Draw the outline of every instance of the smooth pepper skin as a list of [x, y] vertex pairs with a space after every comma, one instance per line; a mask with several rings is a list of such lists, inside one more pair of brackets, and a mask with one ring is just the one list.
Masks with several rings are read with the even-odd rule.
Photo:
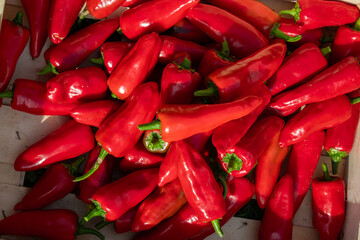
[[294, 183], [294, 215], [295, 215], [306, 195], [309, 189], [314, 173], [319, 161], [324, 142], [325, 135], [325, 131], [316, 131], [300, 142], [293, 145], [291, 149], [289, 160], [286, 172], [292, 176]]
[[138, 38], [146, 34], [154, 32], [160, 33], [166, 31], [178, 22], [184, 18], [188, 11], [190, 9], [199, 3], [199, 0], [179, 0], [175, 1], [171, 0], [154, 0], [152, 1], [146, 2], [135, 7], [131, 8], [127, 10], [121, 15], [120, 20], [120, 26], [123, 33], [126, 37], [133, 40]]
[[324, 101], [348, 93], [357, 89], [360, 87], [360, 66], [355, 57], [348, 57], [323, 71], [310, 80], [296, 88], [283, 92], [272, 99], [267, 108], [271, 111], [282, 116], [286, 116], [294, 112], [299, 108], [307, 104]]
[[121, 60], [115, 69], [111, 74], [107, 81], [110, 90], [121, 100], [125, 100], [138, 85], [145, 81], [152, 71], [155, 66], [157, 62], [160, 50], [162, 43], [160, 38], [157, 33], [152, 33], [143, 36], [139, 39], [131, 50]]
[[67, 36], [72, 26], [75, 22], [81, 10], [85, 3], [85, 0], [52, 0], [50, 6], [49, 18], [47, 26], [48, 26], [47, 31], [50, 39], [54, 44], [58, 44], [62, 42]]
[[157, 84], [154, 82], [148, 82], [137, 87], [122, 106], [122, 107], [109, 116], [100, 126], [95, 136], [96, 139], [107, 152], [116, 157], [122, 157], [137, 143], [143, 133], [138, 129], [137, 125], [149, 122], [154, 118], [156, 109], [157, 109], [160, 103], [160, 95]]
[[47, 27], [49, 14], [50, 4], [50, 0], [21, 0], [23, 6], [25, 10], [30, 26], [30, 53], [33, 58], [37, 58], [39, 56], [47, 38]]
[[286, 124], [281, 133], [279, 141], [279, 146], [286, 146], [294, 144], [300, 142], [311, 134], [317, 131], [333, 127], [342, 123], [351, 118], [351, 104], [347, 96], [343, 95], [338, 97], [334, 98], [321, 102], [309, 104], [301, 111], [291, 118]]
[[131, 50], [134, 45], [134, 42], [133, 42], [114, 41], [116, 42], [107, 42], [102, 45], [100, 49], [101, 54], [104, 62], [104, 64], [109, 74], [111, 74], [114, 70], [123, 57]]
[[293, 217], [294, 197], [293, 191], [294, 191], [292, 176], [288, 175], [283, 176], [276, 185], [267, 205], [261, 223], [259, 230], [259, 240], [276, 239], [291, 240], [292, 238], [293, 223], [292, 222]]
[[94, 17], [98, 19], [104, 18], [108, 16], [120, 7], [125, 1], [126, 0], [86, 0], [86, 6], [90, 14]]
[[73, 103], [81, 103], [88, 102], [96, 100], [104, 99], [106, 95], [107, 87], [107, 77], [105, 73], [102, 69], [95, 67], [85, 67], [61, 73], [54, 77], [48, 80], [46, 84], [47, 88], [47, 98], [51, 101], [58, 104]]
[[187, 20], [184, 18], [169, 29], [166, 33], [167, 34], [177, 38], [185, 40], [194, 42], [199, 44], [203, 44], [208, 43], [212, 41], [211, 38]]
[[332, 47], [332, 51], [330, 57], [330, 61], [331, 63], [335, 63], [349, 56], [353, 56], [356, 57], [360, 56], [360, 32], [358, 28], [360, 28], [357, 26], [353, 27], [345, 26], [341, 26], [337, 29], [333, 42]]
[[174, 181], [178, 176], [178, 170], [177, 172], [179, 155], [178, 151], [181, 149], [171, 145], [170, 146], [160, 166], [159, 171], [159, 179], [158, 186], [162, 187], [163, 186], [168, 183]]
[[186, 18], [188, 20], [197, 27], [208, 35], [214, 40], [219, 43], [221, 43], [226, 40], [229, 44], [231, 53], [239, 59], [246, 57], [268, 45], [268, 40], [262, 33], [249, 23], [222, 9], [211, 5], [202, 4], [198, 4], [187, 13]]
[[119, 233], [124, 233], [130, 231], [131, 231], [131, 225], [139, 206], [137, 205], [129, 210], [114, 222], [115, 228], [115, 232], [121, 234]]
[[60, 127], [48, 135], [29, 147], [17, 157], [14, 163], [14, 167], [16, 171], [31, 171], [40, 169], [51, 164], [76, 157], [89, 151], [95, 146], [94, 135], [90, 127], [76, 122], [75, 120], [70, 119]]
[[127, 7], [131, 8], [146, 2], [151, 1], [152, 0], [125, 0], [122, 4], [121, 6], [126, 7]]

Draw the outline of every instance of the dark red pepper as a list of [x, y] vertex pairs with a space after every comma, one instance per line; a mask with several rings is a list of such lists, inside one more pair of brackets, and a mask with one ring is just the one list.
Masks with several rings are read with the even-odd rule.
[[203, 32], [187, 20], [183, 19], [177, 23], [168, 30], [167, 34], [177, 38], [185, 40], [194, 42], [200, 44], [208, 43], [212, 41], [210, 37], [209, 37]]
[[134, 218], [139, 206], [135, 206], [129, 210], [114, 222], [115, 224], [115, 232], [121, 234], [119, 233], [124, 233], [130, 231], [131, 231], [131, 227], [133, 219]]
[[104, 0], [86, 0], [86, 6], [90, 14], [94, 17], [98, 19], [100, 19], [104, 18], [108, 16], [119, 8], [125, 1], [126, 0], [110, 0], [112, 1]]

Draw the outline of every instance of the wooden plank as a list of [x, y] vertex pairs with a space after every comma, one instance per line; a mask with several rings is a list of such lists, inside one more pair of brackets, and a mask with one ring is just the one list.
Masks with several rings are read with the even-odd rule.
[[23, 185], [23, 180], [24, 174], [21, 172], [14, 171], [13, 164], [4, 163], [0, 163], [0, 183], [4, 183], [6, 184], [18, 186]]

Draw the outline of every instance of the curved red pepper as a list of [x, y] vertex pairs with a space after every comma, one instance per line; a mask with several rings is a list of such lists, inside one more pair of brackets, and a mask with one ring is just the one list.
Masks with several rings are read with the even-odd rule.
[[50, 39], [54, 44], [58, 44], [62, 42], [67, 36], [72, 26], [75, 22], [81, 10], [85, 3], [85, 0], [52, 0], [51, 2], [49, 15], [48, 26], [48, 34]]
[[78, 123], [71, 119], [50, 134], [40, 140], [29, 147], [17, 157], [14, 163], [14, 167], [16, 171], [30, 171], [39, 169], [54, 163], [73, 158], [90, 151], [95, 146], [94, 135], [89, 126]]
[[324, 173], [324, 177], [315, 179], [313, 179], [312, 184], [312, 198], [313, 224], [314, 228], [318, 231], [320, 236], [319, 240], [334, 240], [338, 239], [342, 228], [344, 223], [345, 215], [345, 183], [341, 178], [337, 177], [330, 177], [325, 164], [323, 164]]
[[188, 12], [185, 18], [217, 42], [221, 43], [226, 40], [229, 44], [231, 53], [239, 59], [246, 57], [264, 47], [268, 44], [267, 38], [258, 30], [250, 24], [239, 18], [220, 8], [214, 6], [202, 4], [198, 4]]
[[161, 41], [157, 33], [153, 33], [146, 35], [142, 36], [136, 43], [134, 47], [121, 60], [117, 66], [108, 79], [107, 83], [112, 93], [122, 100], [125, 100], [138, 85], [145, 81], [155, 66], [157, 62], [161, 46]]
[[151, 1], [152, 0], [125, 0], [122, 4], [121, 6], [126, 7], [127, 7], [131, 8], [146, 2]]
[[90, 14], [94, 17], [98, 19], [100, 19], [104, 18], [108, 16], [119, 8], [125, 1], [126, 0], [86, 0], [86, 6]]
[[314, 173], [319, 161], [324, 142], [325, 135], [325, 131], [316, 131], [300, 142], [293, 145], [291, 151], [287, 168], [286, 172], [292, 176], [294, 183], [294, 216], [304, 199], [309, 189]]
[[30, 53], [33, 58], [37, 58], [40, 54], [43, 47], [47, 39], [47, 28], [48, 20], [50, 5], [50, 0], [21, 0], [23, 6], [30, 24], [30, 32], [31, 36], [30, 39]]
[[212, 41], [212, 39], [199, 29], [187, 20], [183, 19], [177, 23], [168, 30], [167, 34], [177, 38], [185, 40], [194, 42], [200, 44], [208, 43]]
[[219, 157], [220, 161], [221, 167], [230, 174], [235, 177], [242, 177], [248, 174], [255, 166], [261, 154], [267, 147], [275, 136], [277, 132], [281, 130], [285, 123], [284, 120], [274, 116], [268, 116], [270, 117], [263, 118], [255, 122], [242, 139], [234, 146], [228, 149], [224, 152], [218, 152]]
[[298, 84], [307, 80], [324, 70], [328, 64], [326, 59], [323, 55], [320, 50], [315, 44], [311, 43], [306, 43], [298, 48], [287, 57], [283, 61], [282, 65], [274, 75], [268, 80], [266, 84], [271, 92], [272, 95], [275, 95], [280, 92], [296, 84]]
[[18, 12], [16, 17], [13, 22], [12, 22], [3, 18], [2, 22], [0, 36], [0, 92], [3, 92], [7, 87], [12, 77], [16, 67], [17, 62], [27, 43], [29, 38], [29, 30], [22, 26], [22, 13]]
[[154, 32], [160, 33], [166, 31], [182, 19], [184, 18], [189, 9], [197, 5], [200, 0], [179, 0], [175, 1], [171, 0], [154, 0], [152, 1], [146, 2], [133, 8], [127, 10], [121, 15], [120, 20], [120, 26], [123, 34], [128, 38], [133, 40], [138, 38], [146, 34]]
[[119, 233], [124, 233], [130, 231], [131, 231], [131, 227], [133, 219], [134, 218], [139, 206], [135, 206], [135, 207], [129, 210], [114, 222], [115, 224], [115, 232], [121, 234]]
[[292, 221], [293, 217], [294, 197], [294, 190], [292, 177], [289, 175], [284, 175], [279, 181], [276, 185], [267, 205], [261, 223], [259, 230], [259, 240], [272, 239], [276, 238], [286, 240], [291, 240], [292, 238], [293, 225]]
[[307, 104], [327, 100], [350, 92], [359, 88], [360, 86], [360, 66], [355, 57], [348, 57], [323, 71], [310, 80], [296, 88], [282, 93], [273, 98], [269, 104], [268, 109], [282, 116], [286, 116], [294, 112], [299, 108]]
[[351, 115], [351, 104], [347, 96], [343, 95], [338, 97], [337, 97], [321, 102], [309, 104], [301, 111], [291, 118], [286, 124], [281, 133], [279, 141], [280, 146], [284, 146], [291, 145], [297, 143], [301, 141], [307, 137], [312, 133], [317, 131], [329, 128], [334, 127], [350, 119]]

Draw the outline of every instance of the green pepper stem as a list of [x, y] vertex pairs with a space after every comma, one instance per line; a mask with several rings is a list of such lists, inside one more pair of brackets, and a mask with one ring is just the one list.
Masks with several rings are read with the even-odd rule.
[[163, 140], [161, 135], [160, 132], [156, 131], [150, 131], [150, 132], [145, 134], [144, 137], [145, 137], [144, 142], [146, 149], [147, 149], [151, 152], [158, 151], [165, 151], [167, 147], [168, 144]]
[[228, 188], [226, 180], [223, 176], [219, 175], [218, 178], [219, 182], [222, 184], [223, 188], [223, 198], [225, 199], [227, 195], [228, 191]]
[[108, 225], [113, 222], [103, 221], [95, 225], [95, 227], [98, 231], [99, 230]]
[[352, 29], [356, 31], [360, 31], [360, 18], [358, 18], [356, 22], [354, 24], [352, 28]]
[[271, 30], [270, 36], [275, 37], [281, 39], [282, 39], [287, 42], [295, 42], [299, 41], [302, 37], [303, 36], [299, 35], [292, 37], [286, 34], [282, 31], [281, 31], [279, 27], [279, 23], [275, 23], [272, 29]]
[[99, 216], [103, 217], [105, 221], [105, 216], [107, 213], [103, 208], [102, 210], [101, 204], [98, 202], [94, 200], [92, 200], [93, 204], [95, 205], [94, 209], [93, 209], [85, 216], [83, 220], [85, 220], [87, 222], [94, 217]]
[[77, 235], [86, 234], [90, 234], [94, 235], [98, 237], [102, 240], [106, 239], [105, 238], [104, 235], [97, 231], [93, 229], [84, 227], [80, 224], [79, 223], [78, 228], [76, 233], [76, 237]]
[[94, 64], [101, 65], [103, 66], [104, 64], [104, 59], [101, 57], [97, 58], [91, 58], [89, 61]]
[[153, 121], [152, 122], [139, 125], [138, 126], [139, 130], [142, 131], [148, 130], [161, 129], [161, 121], [158, 119], [157, 119]]
[[85, 155], [82, 155], [79, 157], [73, 162], [69, 164], [63, 163], [63, 166], [67, 168], [69, 171], [71, 176], [76, 177], [78, 171], [80, 166], [85, 160], [86, 159]]
[[216, 90], [212, 87], [208, 87], [210, 88], [195, 91], [194, 94], [194, 96], [201, 97], [205, 97], [216, 96]]
[[211, 222], [213, 227], [216, 233], [217, 233], [220, 238], [224, 237], [223, 236], [223, 232], [220, 225], [219, 219], [217, 219], [212, 221]]
[[322, 165], [323, 173], [323, 177], [324, 181], [331, 181], [331, 179], [328, 169], [327, 165], [324, 163]]
[[334, 148], [330, 148], [328, 152], [327, 150], [327, 154], [331, 157], [332, 165], [332, 172], [333, 174], [337, 174], [338, 170], [339, 163], [340, 163], [342, 159], [346, 157], [349, 154], [345, 151], [340, 151]]
[[284, 10], [279, 12], [280, 15], [289, 15], [293, 16], [293, 17], [296, 22], [300, 20], [300, 14], [301, 10], [300, 6], [298, 2], [296, 2], [294, 8], [289, 10]]
[[50, 62], [49, 60], [48, 63], [38, 74], [39, 75], [44, 75], [50, 73], [56, 74], [57, 75], [59, 74], [56, 69], [55, 66], [53, 66]]
[[360, 103], [360, 97], [352, 99], [351, 98], [351, 103], [354, 104]]
[[9, 90], [7, 91], [1, 92], [0, 94], [0, 98], [12, 98], [14, 93], [13, 90]]
[[320, 49], [320, 50], [323, 56], [326, 56], [331, 53], [331, 47], [329, 46], [325, 47]]
[[179, 64], [175, 62], [172, 62], [177, 65], [179, 69], [185, 70], [189, 70], [193, 72], [196, 70], [191, 69], [191, 64], [192, 64], [191, 60], [185, 57], [183, 60], [184, 61], [180, 64]]
[[235, 170], [240, 171], [242, 169], [243, 161], [234, 153], [228, 154], [230, 153], [226, 153], [225, 157], [221, 160], [226, 163], [227, 163], [227, 172], [230, 173]]
[[83, 175], [74, 179], [73, 182], [78, 182], [83, 180], [91, 176], [100, 166], [106, 157], [109, 153], [103, 148], [102, 148], [98, 157], [91, 169], [86, 173]]
[[16, 13], [16, 15], [12, 22], [18, 25], [23, 26], [23, 13], [19, 11]]
[[230, 50], [228, 42], [226, 40], [222, 42], [222, 50], [220, 51], [215, 50], [216, 53], [218, 57], [222, 58], [221, 59], [233, 62], [236, 61], [235, 59], [230, 56]]

